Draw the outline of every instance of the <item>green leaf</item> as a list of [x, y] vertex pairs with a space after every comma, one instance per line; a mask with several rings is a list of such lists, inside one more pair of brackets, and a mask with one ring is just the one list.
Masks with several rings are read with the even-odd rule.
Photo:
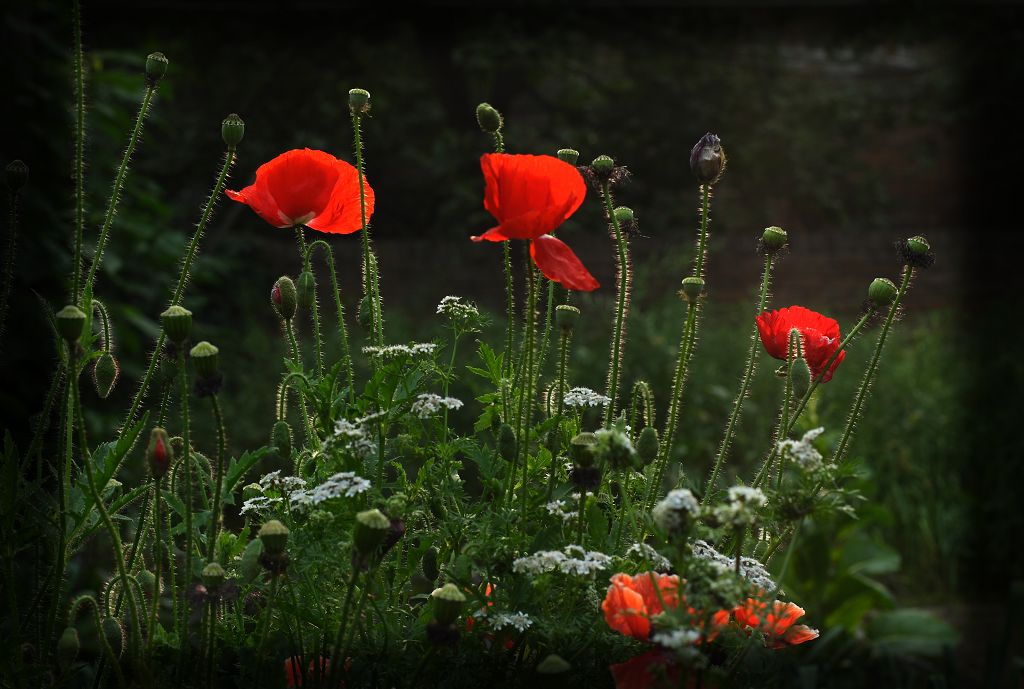
[[932, 656], [939, 655], [947, 648], [957, 643], [959, 635], [949, 624], [930, 613], [924, 610], [908, 608], [881, 613], [869, 621], [866, 631], [867, 636], [880, 650], [896, 654], [914, 654]]

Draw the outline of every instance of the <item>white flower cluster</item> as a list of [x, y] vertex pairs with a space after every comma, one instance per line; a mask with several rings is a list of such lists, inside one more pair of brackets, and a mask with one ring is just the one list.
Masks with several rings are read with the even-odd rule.
[[670, 532], [677, 531], [692, 523], [699, 514], [700, 508], [699, 502], [688, 488], [671, 490], [653, 509], [651, 514], [655, 522], [660, 528]]
[[269, 489], [273, 489], [283, 493], [287, 493], [293, 490], [303, 488], [306, 484], [305, 480], [299, 477], [293, 476], [281, 476], [281, 471], [277, 470], [263, 476], [259, 481], [259, 485], [265, 490]]
[[475, 305], [463, 302], [461, 297], [455, 296], [445, 296], [438, 305], [436, 313], [447, 317], [456, 325], [473, 327], [480, 316], [479, 310]]
[[283, 498], [279, 497], [273, 497], [262, 495], [258, 495], [246, 500], [243, 504], [240, 510], [240, 514], [244, 515], [251, 512], [258, 513], [269, 508], [273, 505], [283, 502]]
[[651, 546], [647, 543], [639, 542], [632, 545], [626, 552], [627, 557], [634, 554], [647, 561], [652, 565], [656, 572], [668, 572], [671, 568], [671, 562]]
[[781, 452], [788, 452], [797, 465], [805, 472], [813, 473], [821, 469], [823, 465], [823, 458], [821, 454], [813, 445], [813, 441], [824, 432], [824, 427], [819, 427], [806, 432], [800, 440], [787, 439], [778, 442], [778, 446]]
[[728, 502], [719, 506], [715, 510], [716, 517], [723, 523], [738, 528], [751, 524], [756, 519], [758, 510], [767, 504], [767, 496], [759, 489], [739, 485], [728, 488]]
[[696, 644], [701, 638], [701, 633], [697, 630], [689, 628], [680, 628], [669, 631], [654, 634], [651, 638], [652, 641], [664, 647], [678, 651]]
[[581, 576], [589, 576], [610, 566], [612, 558], [606, 554], [594, 551], [588, 551], [577, 545], [569, 545], [562, 551], [540, 551], [529, 556], [516, 559], [513, 563], [513, 571], [517, 573], [523, 573], [535, 575], [556, 571], [566, 574]]
[[323, 451], [328, 452], [335, 446], [339, 446], [353, 452], [357, 457], [364, 458], [375, 453], [377, 448], [373, 436], [369, 431], [367, 427], [384, 416], [385, 412], [376, 412], [355, 420], [340, 419], [335, 422], [334, 434], [325, 438], [322, 447]]
[[451, 397], [443, 397], [439, 395], [431, 393], [425, 393], [418, 395], [411, 407], [411, 411], [421, 419], [426, 419], [443, 409], [456, 410], [460, 409], [464, 405], [461, 400]]
[[361, 350], [367, 355], [387, 360], [395, 359], [403, 356], [432, 355], [438, 346], [434, 343], [414, 343], [409, 345], [401, 345], [401, 344], [378, 346], [366, 346]]
[[575, 408], [604, 406], [610, 403], [610, 398], [585, 387], [575, 387], [566, 392], [563, 398], [563, 402], [565, 406]]
[[327, 479], [323, 484], [311, 489], [292, 491], [289, 497], [292, 506], [305, 506], [317, 505], [327, 500], [340, 497], [352, 497], [369, 489], [371, 485], [368, 480], [358, 476], [353, 472], [340, 472]]
[[567, 522], [577, 517], [578, 511], [565, 509], [566, 505], [566, 500], [555, 500], [547, 503], [546, 508], [547, 512], [550, 514], [559, 516], [563, 522]]
[[492, 629], [499, 630], [505, 627], [512, 627], [521, 633], [526, 631], [533, 623], [532, 619], [526, 614], [522, 612], [517, 612], [513, 613], [500, 613], [490, 618]]
[[[741, 557], [740, 564], [740, 575], [750, 581], [754, 586], [766, 592], [776, 591], [776, 584], [762, 563], [750, 557]], [[694, 556], [703, 559], [709, 560], [726, 570], [733, 570], [735, 565], [734, 559], [717, 551], [714, 547], [702, 540], [697, 540], [694, 544], [692, 550]]]

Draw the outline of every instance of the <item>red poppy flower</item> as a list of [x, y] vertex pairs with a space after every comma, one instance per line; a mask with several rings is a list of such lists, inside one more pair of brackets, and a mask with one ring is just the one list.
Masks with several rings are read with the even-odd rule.
[[734, 612], [737, 621], [741, 626], [753, 630], [760, 630], [764, 635], [766, 645], [771, 648], [781, 648], [787, 645], [797, 645], [819, 637], [819, 631], [805, 625], [796, 625], [795, 621], [804, 616], [805, 611], [794, 603], [774, 601], [770, 612], [766, 603], [753, 599], [748, 599], [745, 604], [736, 608]]
[[[284, 153], [257, 168], [255, 183], [239, 191], [226, 190], [228, 197], [249, 206], [268, 223], [280, 228], [304, 225], [321, 232], [347, 234], [355, 232], [362, 228], [359, 193], [358, 172], [353, 166], [323, 151], [307, 149], [296, 149]], [[374, 209], [374, 193], [364, 178], [366, 217], [368, 221]]]
[[[303, 687], [303, 675], [301, 669], [301, 665], [303, 658], [299, 656], [294, 656], [284, 660], [284, 666], [286, 686], [290, 688], [299, 687]], [[305, 677], [310, 680], [310, 684], [317, 686], [321, 684], [320, 680], [326, 679], [329, 673], [330, 665], [330, 661], [321, 655], [319, 675], [315, 665], [315, 659], [310, 661], [305, 672]]]
[[801, 334], [803, 355], [813, 376], [817, 377], [821, 375], [822, 382], [828, 382], [832, 377], [835, 370], [845, 357], [845, 351], [840, 351], [827, 371], [823, 371], [825, 364], [838, 348], [840, 341], [840, 331], [838, 322], [823, 315], [800, 306], [793, 306], [773, 311], [766, 311], [755, 318], [762, 342], [768, 354], [777, 359], [786, 360], [788, 355], [788, 346], [790, 331], [795, 329]]
[[590, 292], [600, 286], [567, 244], [549, 234], [559, 227], [580, 207], [586, 194], [586, 187], [582, 177], [573, 166], [552, 156], [485, 154], [481, 159], [481, 167], [486, 183], [484, 207], [499, 223], [479, 236], [470, 237], [475, 241], [499, 242], [514, 239], [531, 241], [530, 251], [533, 261], [547, 278], [573, 290]]
[[[678, 594], [679, 581], [677, 576], [652, 573], [642, 573], [632, 577], [626, 574], [620, 573], [613, 576], [602, 606], [606, 623], [613, 629], [625, 635], [645, 640], [650, 636], [650, 617], [662, 613], [665, 609], [662, 600], [668, 608], [677, 607], [679, 599]], [[659, 598], [654, 584], [662, 592]]]

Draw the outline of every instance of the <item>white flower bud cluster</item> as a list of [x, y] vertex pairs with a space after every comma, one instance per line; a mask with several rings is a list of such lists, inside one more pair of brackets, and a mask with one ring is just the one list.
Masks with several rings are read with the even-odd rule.
[[411, 410], [415, 415], [422, 419], [426, 419], [444, 409], [453, 410], [458, 410], [464, 405], [461, 400], [451, 397], [443, 397], [439, 395], [431, 393], [425, 393], [419, 395], [412, 405]]
[[433, 343], [414, 343], [409, 345], [401, 345], [401, 344], [378, 346], [369, 346], [363, 347], [362, 351], [369, 356], [386, 360], [390, 360], [408, 356], [409, 357], [427, 355], [433, 354], [437, 348], [437, 344]]
[[[740, 564], [740, 575], [749, 581], [758, 589], [764, 592], [776, 591], [776, 584], [763, 564], [751, 557], [741, 557]], [[695, 557], [707, 560], [720, 566], [723, 571], [734, 570], [735, 563], [734, 559], [717, 551], [714, 547], [702, 540], [698, 540], [693, 544], [692, 552]]]
[[610, 403], [610, 398], [585, 387], [574, 387], [564, 394], [563, 403], [566, 407], [574, 408], [595, 407], [603, 407]]
[[298, 490], [291, 492], [289, 498], [293, 507], [301, 506], [306, 507], [320, 504], [327, 500], [340, 497], [352, 497], [368, 490], [371, 486], [370, 481], [358, 476], [353, 472], [340, 472], [332, 476], [319, 486], [306, 490]]
[[788, 453], [800, 469], [807, 473], [817, 473], [824, 465], [823, 455], [813, 446], [813, 441], [824, 432], [824, 427], [819, 427], [806, 432], [800, 440], [787, 439], [778, 442], [778, 446], [781, 453]]
[[760, 489], [737, 485], [729, 488], [728, 493], [728, 502], [715, 508], [715, 515], [721, 523], [737, 528], [742, 528], [753, 523], [757, 516], [758, 510], [767, 504], [767, 497]]
[[594, 551], [588, 551], [577, 545], [570, 545], [561, 551], [540, 551], [529, 556], [516, 559], [513, 563], [513, 571], [517, 573], [524, 573], [534, 575], [557, 571], [566, 574], [580, 576], [590, 576], [610, 566], [612, 562], [612, 558], [606, 554]]
[[656, 524], [665, 531], [672, 532], [679, 531], [695, 520], [699, 514], [700, 508], [699, 502], [690, 490], [684, 488], [670, 491], [652, 510], [652, 516]]

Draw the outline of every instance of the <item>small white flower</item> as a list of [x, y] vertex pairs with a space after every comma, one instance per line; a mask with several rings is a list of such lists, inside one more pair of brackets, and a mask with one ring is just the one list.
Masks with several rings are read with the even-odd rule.
[[588, 551], [577, 545], [569, 545], [562, 551], [540, 551], [529, 556], [517, 559], [513, 563], [513, 571], [517, 573], [524, 573], [536, 575], [556, 571], [566, 574], [581, 576], [590, 576], [610, 566], [613, 559], [606, 554], [594, 551]]
[[778, 442], [778, 446], [781, 452], [788, 452], [798, 466], [805, 472], [812, 473], [821, 469], [824, 463], [822, 454], [813, 446], [813, 441], [824, 432], [824, 427], [819, 427], [806, 432], [800, 440], [787, 439]]
[[701, 636], [700, 632], [696, 630], [687, 628], [682, 628], [654, 634], [651, 638], [652, 641], [664, 647], [678, 651], [695, 644], [700, 640]]
[[408, 345], [395, 344], [397, 345], [369, 346], [363, 347], [363, 352], [372, 357], [377, 357], [386, 360], [396, 359], [405, 356], [409, 356], [428, 355], [433, 354], [437, 347], [436, 343], [415, 343]]
[[576, 408], [605, 406], [610, 403], [610, 398], [585, 387], [575, 387], [566, 392], [563, 398], [564, 406]]
[[495, 630], [499, 630], [505, 627], [512, 627], [521, 633], [526, 631], [533, 623], [532, 619], [526, 614], [522, 612], [516, 612], [514, 613], [501, 613], [496, 615], [491, 618], [491, 625]]
[[292, 506], [302, 506], [317, 505], [327, 500], [342, 497], [352, 497], [368, 490], [371, 485], [368, 480], [358, 476], [353, 472], [340, 472], [327, 479], [323, 484], [311, 489], [293, 491], [289, 496]]
[[244, 502], [240, 510], [240, 514], [247, 514], [251, 512], [259, 512], [266, 509], [275, 504], [282, 502], [284, 498], [276, 497], [272, 497], [260, 495], [252, 497]]
[[431, 393], [425, 393], [419, 395], [410, 408], [412, 412], [422, 419], [426, 419], [443, 409], [454, 410], [460, 409], [463, 405], [462, 401], [452, 397], [443, 397], [439, 395]]
[[269, 489], [273, 489], [282, 492], [287, 492], [304, 487], [306, 483], [304, 479], [294, 476], [280, 476], [280, 469], [265, 475], [260, 479], [259, 484], [264, 490]]
[[739, 502], [756, 507], [764, 507], [767, 503], [767, 497], [760, 489], [739, 485], [728, 488], [728, 499], [732, 502]]
[[661, 572], [666, 572], [671, 569], [671, 562], [651, 546], [647, 543], [639, 542], [632, 545], [626, 552], [627, 557], [634, 554], [651, 563], [655, 570]]
[[550, 514], [559, 516], [563, 522], [567, 522], [577, 517], [578, 511], [565, 510], [566, 502], [563, 500], [554, 500], [546, 504], [546, 511]]
[[[776, 590], [776, 584], [762, 563], [752, 558], [741, 556], [740, 565], [740, 575], [747, 579], [756, 587], [766, 592]], [[722, 572], [733, 571], [735, 567], [735, 559], [721, 553], [703, 540], [697, 540], [694, 544], [692, 550], [694, 556], [711, 562]]]
[[475, 305], [463, 302], [461, 297], [455, 296], [445, 296], [438, 305], [436, 313], [445, 316], [451, 320], [455, 325], [465, 327], [474, 328], [476, 323], [480, 316], [479, 310]]
[[699, 502], [690, 490], [684, 488], [670, 491], [652, 510], [652, 516], [659, 527], [667, 531], [677, 531], [693, 521], [698, 516], [700, 509]]

